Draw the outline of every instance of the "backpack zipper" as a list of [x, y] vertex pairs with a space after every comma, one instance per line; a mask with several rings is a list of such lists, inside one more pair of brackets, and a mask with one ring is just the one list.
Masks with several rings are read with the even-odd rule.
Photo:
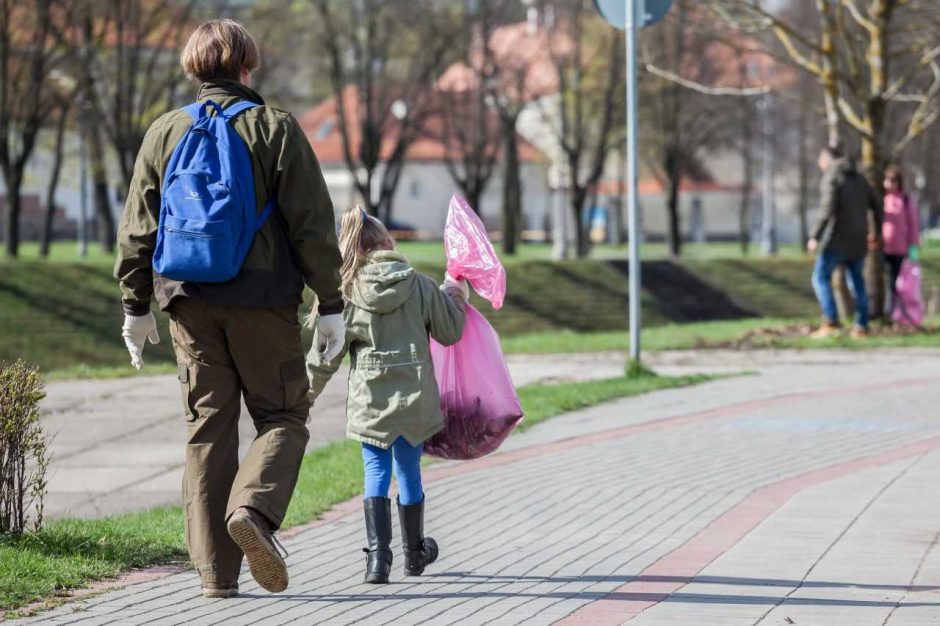
[[201, 233], [176, 229], [172, 227], [164, 226], [164, 231], [168, 233], [178, 233], [184, 236], [194, 237], [199, 238], [212, 238], [212, 235]]

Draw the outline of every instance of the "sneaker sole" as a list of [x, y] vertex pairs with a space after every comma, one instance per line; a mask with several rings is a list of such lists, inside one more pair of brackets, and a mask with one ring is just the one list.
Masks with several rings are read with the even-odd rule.
[[203, 597], [211, 599], [230, 599], [238, 596], [238, 590], [222, 590], [210, 589], [212, 590], [203, 589], [202, 593]]
[[284, 591], [288, 585], [288, 576], [286, 564], [276, 550], [266, 542], [260, 532], [253, 523], [243, 518], [233, 518], [229, 522], [227, 527], [229, 534], [245, 555], [248, 561], [250, 573], [258, 584], [267, 591], [276, 593]]

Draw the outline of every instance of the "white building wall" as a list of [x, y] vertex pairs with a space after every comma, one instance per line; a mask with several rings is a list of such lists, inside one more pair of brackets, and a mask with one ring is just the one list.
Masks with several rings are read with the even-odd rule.
[[[422, 236], [429, 238], [441, 238], [451, 195], [460, 192], [443, 162], [410, 162], [404, 167], [393, 203], [392, 218], [395, 222], [412, 227]], [[522, 165], [523, 205], [524, 228], [539, 230], [544, 227], [545, 217], [549, 209], [549, 191], [544, 168], [537, 164], [526, 163]], [[324, 174], [338, 216], [356, 202], [357, 198], [351, 178], [344, 164], [322, 163]], [[497, 230], [501, 227], [502, 183], [501, 175], [493, 176], [481, 200], [480, 212], [483, 220], [490, 230]]]

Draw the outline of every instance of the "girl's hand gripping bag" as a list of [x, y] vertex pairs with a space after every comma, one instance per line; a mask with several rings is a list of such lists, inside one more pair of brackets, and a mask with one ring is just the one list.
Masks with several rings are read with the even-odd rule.
[[[523, 418], [522, 408], [501, 350], [498, 334], [478, 310], [467, 303], [464, 332], [459, 342], [451, 346], [443, 346], [431, 340], [431, 353], [441, 398], [441, 406], [444, 417], [444, 429], [425, 443], [426, 453], [440, 458], [465, 460], [478, 458], [495, 451]], [[506, 284], [506, 274], [493, 249], [482, 224], [463, 199], [456, 195], [451, 200], [445, 231], [445, 242], [448, 272], [456, 278], [466, 278], [477, 292], [498, 308], [502, 305]]]

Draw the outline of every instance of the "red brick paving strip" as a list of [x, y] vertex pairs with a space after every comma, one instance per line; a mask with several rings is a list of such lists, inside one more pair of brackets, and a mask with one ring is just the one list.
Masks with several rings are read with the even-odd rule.
[[[604, 598], [585, 605], [567, 617], [555, 623], [559, 626], [586, 625], [597, 626], [616, 625], [632, 619], [648, 608], [666, 599], [689, 582], [708, 565], [733, 547], [752, 530], [799, 492], [809, 487], [867, 469], [884, 465], [940, 449], [940, 436], [879, 454], [830, 466], [759, 488], [734, 507], [715, 520], [687, 542], [648, 567], [638, 574], [637, 579], [621, 586]], [[675, 578], [686, 578], [686, 582], [674, 582]]]
[[[728, 417], [761, 408], [819, 397], [850, 395], [878, 389], [936, 384], [940, 379], [932, 377], [884, 383], [880, 385], [860, 385], [831, 390], [776, 395], [766, 399], [743, 402], [703, 411], [656, 419], [628, 426], [605, 430], [503, 453], [499, 453], [476, 460], [449, 464], [424, 470], [424, 481], [429, 482], [475, 471], [509, 464], [540, 456], [586, 445], [705, 420]], [[122, 574], [115, 580], [92, 582], [88, 588], [74, 591], [72, 597], [76, 599], [177, 574], [184, 569], [177, 566], [161, 565]], [[361, 510], [362, 504], [361, 497], [357, 496], [333, 507], [316, 520], [279, 532], [280, 537], [292, 538], [310, 529], [329, 524]], [[623, 602], [608, 600], [598, 600], [582, 608], [567, 619], [573, 619], [584, 611], [594, 610], [598, 616], [612, 610], [617, 615], [623, 615]], [[653, 593], [664, 593], [663, 598], [676, 589], [665, 589], [647, 582], [658, 589]], [[38, 602], [25, 608], [40, 609], [44, 603]], [[754, 493], [776, 488], [773, 484]], [[635, 587], [630, 587], [631, 592], [637, 591]], [[859, 461], [844, 464], [848, 466]], [[828, 472], [833, 468], [819, 471]], [[628, 583], [625, 587], [636, 584]]]

